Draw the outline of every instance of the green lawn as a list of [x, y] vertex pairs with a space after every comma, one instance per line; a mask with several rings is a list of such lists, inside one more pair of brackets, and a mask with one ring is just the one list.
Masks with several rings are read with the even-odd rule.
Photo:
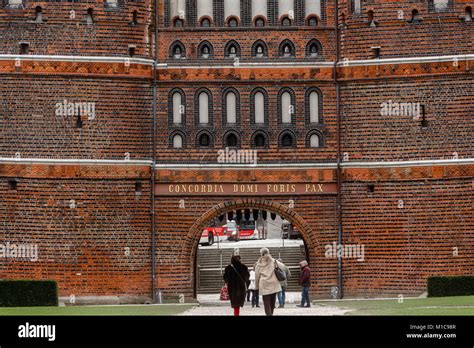
[[52, 316], [56, 315], [73, 316], [90, 315], [95, 316], [120, 315], [124, 316], [151, 315], [174, 315], [179, 314], [193, 307], [193, 305], [139, 305], [135, 306], [120, 305], [116, 306], [81, 306], [59, 307], [0, 307], [0, 316], [12, 315], [17, 316], [32, 316], [36, 315], [41, 316]]
[[340, 308], [345, 308], [353, 310], [345, 315], [474, 315], [474, 296], [454, 296], [452, 297], [421, 298], [413, 299], [404, 299], [403, 303], [399, 303], [398, 299], [390, 300], [342, 300], [333, 302], [323, 301], [314, 301], [315, 304], [323, 306], [336, 306]]

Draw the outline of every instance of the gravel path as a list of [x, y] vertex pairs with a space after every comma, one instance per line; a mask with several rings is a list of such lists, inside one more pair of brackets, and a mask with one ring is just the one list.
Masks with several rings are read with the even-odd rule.
[[[287, 292], [287, 303], [285, 304], [285, 308], [275, 308], [274, 315], [277, 316], [324, 316], [343, 315], [351, 310], [343, 309], [329, 304], [316, 304], [309, 308], [300, 308], [295, 305], [300, 302], [301, 295], [300, 293], [292, 292]], [[201, 304], [179, 315], [204, 316], [220, 316], [233, 315], [233, 311], [229, 302], [219, 301], [219, 296], [215, 294], [210, 295], [199, 295], [198, 300]], [[253, 308], [249, 302], [246, 302], [244, 307], [241, 310], [241, 316], [265, 316], [262, 299], [260, 297], [260, 308]]]
[[[324, 306], [314, 305], [310, 308], [299, 308], [294, 304], [289, 304], [282, 308], [275, 308], [274, 315], [277, 316], [324, 316], [343, 315], [349, 310], [343, 310], [337, 307], [329, 306]], [[229, 316], [233, 315], [233, 311], [229, 304], [229, 306], [197, 306], [179, 315], [198, 316]], [[247, 305], [241, 308], [241, 316], [265, 316], [263, 305], [259, 308], [253, 308]]]

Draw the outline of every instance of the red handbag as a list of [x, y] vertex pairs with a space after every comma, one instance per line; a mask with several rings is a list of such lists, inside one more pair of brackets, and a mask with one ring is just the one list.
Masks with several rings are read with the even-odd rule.
[[229, 300], [229, 296], [228, 291], [227, 284], [224, 284], [220, 291], [220, 299], [221, 301], [225, 301]]

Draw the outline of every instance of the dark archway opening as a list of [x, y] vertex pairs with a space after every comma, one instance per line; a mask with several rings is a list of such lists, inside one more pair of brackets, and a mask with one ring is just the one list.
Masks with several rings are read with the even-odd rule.
[[249, 205], [236, 208], [230, 208], [205, 221], [201, 232], [197, 236], [199, 240], [194, 255], [194, 297], [200, 300], [219, 300], [219, 291], [224, 284], [223, 277], [224, 269], [229, 263], [234, 252], [237, 248], [243, 263], [252, 268], [260, 256], [259, 252], [262, 247], [268, 247], [274, 259], [279, 259], [290, 268], [291, 276], [288, 280], [288, 287], [286, 291], [290, 294], [287, 301], [294, 301], [295, 296], [299, 297], [300, 288], [298, 283], [299, 275], [299, 262], [303, 260], [310, 260], [308, 247], [303, 237], [310, 231], [303, 231], [301, 224], [291, 217], [274, 210]]

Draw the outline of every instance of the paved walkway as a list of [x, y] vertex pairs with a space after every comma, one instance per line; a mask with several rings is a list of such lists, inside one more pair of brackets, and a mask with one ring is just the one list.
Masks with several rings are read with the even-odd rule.
[[[279, 316], [324, 316], [343, 315], [350, 310], [340, 308], [333, 306], [329, 303], [325, 304], [318, 304], [314, 305], [310, 308], [300, 308], [295, 305], [300, 302], [301, 294], [294, 292], [290, 292], [286, 294], [287, 301], [286, 301], [285, 308], [275, 308], [274, 315]], [[198, 300], [201, 304], [183, 313], [180, 315], [201, 316], [219, 316], [234, 315], [229, 301], [220, 301], [218, 295], [212, 294], [210, 295], [199, 295]], [[264, 311], [262, 298], [260, 296], [260, 308], [252, 308], [251, 303], [247, 301], [241, 311], [241, 316], [261, 316], [265, 315]]]

